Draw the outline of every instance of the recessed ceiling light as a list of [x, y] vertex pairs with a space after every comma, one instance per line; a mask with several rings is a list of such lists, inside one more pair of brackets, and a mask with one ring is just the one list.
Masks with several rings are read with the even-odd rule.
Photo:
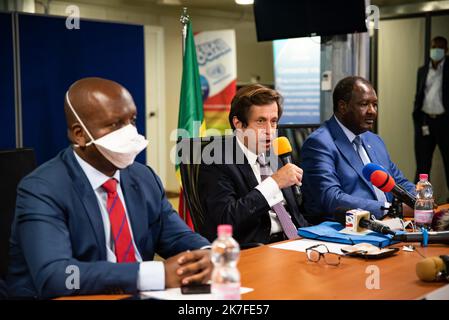
[[157, 0], [157, 2], [155, 3], [162, 5], [182, 5], [181, 1], [179, 0]]
[[235, 0], [236, 3], [240, 5], [249, 5], [254, 3], [254, 0]]

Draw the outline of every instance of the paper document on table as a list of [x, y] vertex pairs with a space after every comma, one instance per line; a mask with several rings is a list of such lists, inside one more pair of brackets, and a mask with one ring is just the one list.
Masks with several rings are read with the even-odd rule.
[[[163, 300], [213, 300], [212, 294], [182, 294], [180, 288], [172, 288], [161, 291], [146, 291], [139, 293], [145, 297]], [[251, 288], [241, 287], [240, 292], [242, 295], [249, 292], [255, 290]]]
[[[335, 243], [306, 239], [302, 239], [279, 244], [269, 246], [272, 248], [297, 251], [301, 252], [305, 252], [306, 249], [310, 247], [318, 244], [322, 244], [326, 245], [330, 252], [336, 253], [342, 255], [344, 254], [340, 249], [348, 245], [346, 244]], [[317, 249], [321, 251], [319, 247]]]

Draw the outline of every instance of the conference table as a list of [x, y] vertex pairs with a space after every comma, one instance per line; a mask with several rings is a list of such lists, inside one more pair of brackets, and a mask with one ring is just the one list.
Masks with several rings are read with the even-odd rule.
[[[403, 243], [391, 246], [401, 248], [395, 255], [384, 259], [375, 260], [343, 256], [340, 265], [336, 266], [327, 265], [321, 260], [317, 263], [308, 261], [305, 253], [296, 251], [273, 248], [268, 245], [249, 249], [242, 251], [238, 267], [241, 273], [242, 286], [254, 289], [253, 291], [242, 295], [242, 300], [292, 300], [323, 299], [327, 300], [358, 299], [368, 300], [381, 299], [385, 300], [400, 299], [418, 299], [446, 284], [439, 282], [426, 283], [419, 280], [416, 275], [415, 270], [416, 263], [423, 259], [419, 253], [427, 257], [449, 254], [449, 245], [432, 244], [427, 247], [421, 247], [419, 243], [415, 243], [416, 250], [412, 252], [402, 251]], [[100, 296], [84, 296], [59, 298], [65, 300], [110, 300], [131, 298], [129, 295], [102, 295]], [[373, 285], [373, 276], [378, 276], [378, 287]]]
[[[415, 271], [416, 263], [424, 258], [417, 251], [409, 252], [399, 250], [397, 254], [387, 258], [375, 260], [343, 256], [340, 265], [336, 266], [326, 265], [322, 259], [318, 263], [308, 261], [305, 253], [294, 251], [272, 248], [268, 246], [243, 251], [239, 268], [241, 272], [243, 286], [255, 289], [241, 297], [245, 299], [280, 299], [284, 300], [299, 299], [303, 300], [312, 299], [338, 300], [343, 299], [364, 299], [368, 300], [379, 299], [389, 300], [396, 299], [419, 299], [434, 290], [444, 285], [444, 283], [425, 283], [419, 280]], [[419, 252], [426, 257], [449, 254], [449, 245], [430, 245], [424, 249], [417, 243], [413, 244]], [[391, 246], [402, 248], [404, 243]], [[373, 277], [378, 276], [378, 287]]]
[[[426, 247], [422, 247], [420, 243], [398, 243], [389, 247], [396, 247], [400, 249], [395, 255], [386, 258], [373, 260], [346, 256], [342, 256], [341, 263], [337, 266], [326, 265], [322, 259], [318, 262], [308, 261], [305, 253], [296, 251], [274, 248], [270, 244], [241, 251], [238, 267], [241, 274], [241, 285], [254, 290], [242, 295], [242, 300], [401, 300], [422, 299], [428, 294], [448, 284], [443, 282], [421, 282], [416, 275], [416, 264], [426, 257], [449, 255], [449, 245], [437, 244], [430, 244]], [[56, 300], [116, 300], [134, 298], [130, 295], [92, 295], [90, 296], [81, 296], [61, 297]], [[402, 250], [404, 245], [413, 245], [415, 250], [411, 252]], [[438, 206], [438, 210], [449, 210], [449, 204]], [[296, 240], [287, 240], [277, 244], [287, 242]]]

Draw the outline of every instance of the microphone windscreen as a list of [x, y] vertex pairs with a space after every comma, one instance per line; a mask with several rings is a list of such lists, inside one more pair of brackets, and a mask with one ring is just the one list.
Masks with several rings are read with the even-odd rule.
[[386, 172], [387, 172], [383, 167], [374, 163], [367, 163], [362, 170], [362, 173], [366, 180], [370, 181], [372, 173], [375, 171], [380, 170]]
[[423, 281], [433, 281], [437, 280], [438, 276], [438, 273], [445, 270], [445, 266], [443, 260], [439, 257], [431, 257], [423, 259], [416, 264], [416, 273], [419, 279]]
[[280, 156], [287, 154], [292, 152], [292, 148], [289, 141], [286, 137], [282, 136], [273, 140], [272, 144], [272, 148], [275, 155]]
[[384, 171], [378, 170], [377, 170], [372, 173], [371, 178], [370, 180], [372, 184], [381, 190], [385, 192], [389, 192], [393, 189], [395, 185], [395, 181], [394, 180], [389, 174]]

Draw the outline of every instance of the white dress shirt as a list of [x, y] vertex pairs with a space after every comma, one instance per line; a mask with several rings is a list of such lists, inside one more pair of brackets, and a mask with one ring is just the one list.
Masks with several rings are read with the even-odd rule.
[[442, 115], [445, 111], [443, 104], [442, 97], [443, 68], [444, 62], [445, 64], [445, 59], [438, 64], [437, 69], [433, 69], [432, 62], [429, 62], [430, 65], [426, 80], [425, 89], [424, 91], [425, 93], [422, 110], [424, 112], [431, 115]]
[[[251, 151], [242, 143], [238, 137], [236, 139], [238, 144], [240, 148], [243, 152], [247, 159], [259, 184], [256, 187], [261, 193], [264, 197], [269, 205], [271, 207], [280, 202], [286, 203], [285, 202], [282, 192], [278, 185], [272, 177], [268, 177], [263, 181], [261, 181], [260, 166], [257, 160], [257, 155]], [[269, 212], [271, 223], [270, 235], [275, 233], [282, 232], [282, 227], [276, 214], [274, 211], [270, 210]]]
[[[337, 122], [343, 131], [356, 152], [358, 155], [358, 151], [356, 146], [354, 142], [355, 137], [357, 136], [350, 130], [341, 123], [335, 115], [335, 118]], [[388, 209], [391, 205], [390, 203], [386, 201], [386, 197], [383, 191], [382, 191], [375, 186], [373, 186], [374, 189], [376, 193], [378, 200], [384, 202], [384, 207]], [[370, 159], [362, 143], [361, 150], [361, 151], [366, 159]]]
[[96, 169], [77, 155], [75, 151], [73, 151], [76, 159], [87, 177], [96, 196], [100, 210], [101, 217], [103, 222], [106, 247], [107, 257], [107, 261], [115, 263], [117, 262], [116, 256], [114, 252], [114, 242], [111, 236], [111, 228], [107, 208], [107, 193], [102, 186], [107, 180], [114, 178], [118, 181], [117, 186], [117, 193], [124, 207], [129, 226], [133, 244], [135, 251], [135, 257], [137, 262], [140, 263], [138, 276], [137, 287], [139, 291], [152, 290], [163, 290], [165, 287], [165, 275], [164, 264], [159, 261], [149, 261], [143, 262], [140, 254], [135, 244], [132, 229], [131, 222], [129, 218], [123, 194], [120, 183], [120, 170], [116, 171], [113, 177], [106, 176], [106, 175]]

